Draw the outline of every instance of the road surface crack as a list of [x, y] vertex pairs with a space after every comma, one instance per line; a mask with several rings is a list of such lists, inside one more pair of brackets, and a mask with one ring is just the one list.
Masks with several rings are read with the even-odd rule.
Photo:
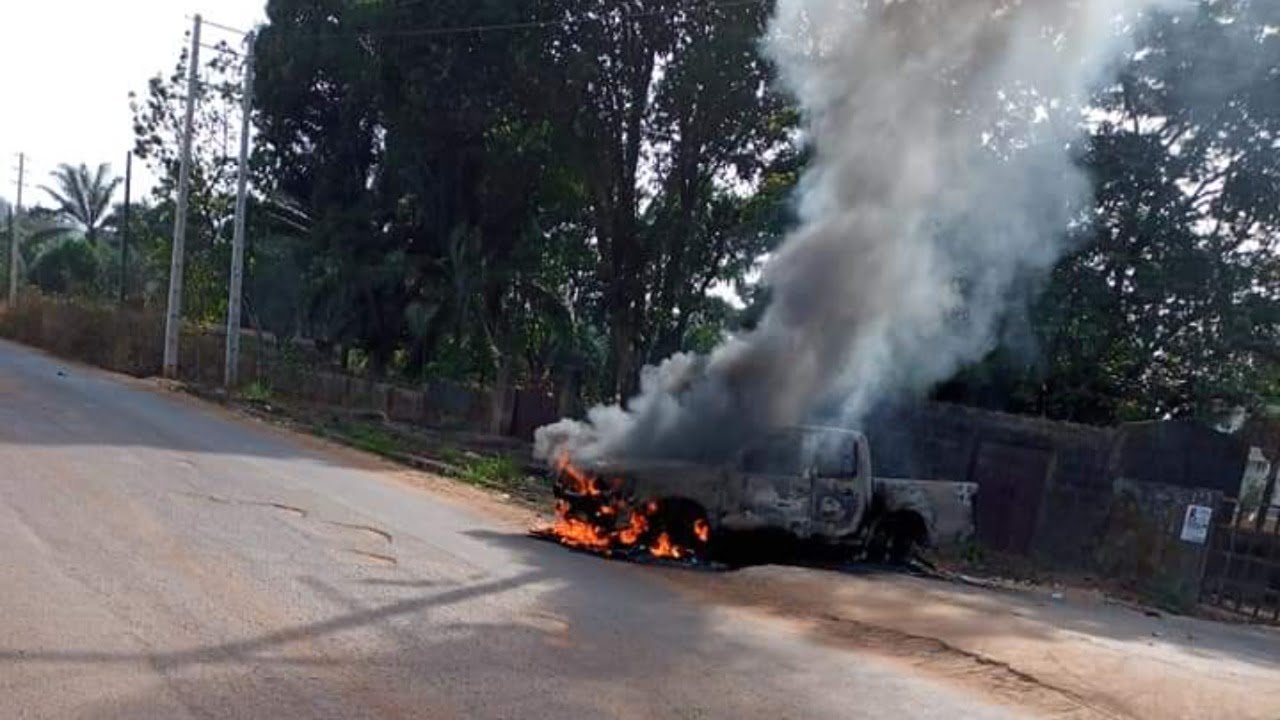
[[279, 510], [304, 518], [309, 516], [309, 512], [303, 508], [283, 503], [272, 501], [262, 501], [223, 497], [211, 494], [183, 492], [178, 494], [222, 505], [235, 506], [262, 507]]
[[376, 527], [364, 524], [339, 522], [337, 521], [322, 521], [326, 524], [333, 526], [367, 533], [379, 537], [388, 544], [393, 544], [393, 537], [391, 533]]
[[353, 549], [349, 549], [345, 552], [385, 565], [389, 565], [393, 566], [398, 565], [398, 560], [394, 557], [382, 554]]
[[[1045, 699], [1055, 698], [1070, 705], [1071, 709], [1059, 714], [1068, 718], [1077, 711], [1086, 711], [1093, 717], [1121, 720], [1132, 716], [1099, 706], [1077, 693], [1054, 684], [1005, 662], [962, 648], [940, 639], [876, 625], [827, 613], [817, 617], [824, 625], [834, 626], [835, 634], [847, 637], [872, 650], [926, 665], [938, 666], [947, 674], [957, 676], [975, 674], [984, 676], [999, 688], [1010, 690], [1015, 698], [1025, 699], [1024, 692], [1048, 695]], [[943, 657], [967, 663], [970, 667], [957, 667], [953, 664], [938, 659]]]

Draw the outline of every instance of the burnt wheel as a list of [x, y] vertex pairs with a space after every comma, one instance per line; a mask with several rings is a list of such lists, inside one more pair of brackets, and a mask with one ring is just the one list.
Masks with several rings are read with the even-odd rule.
[[914, 553], [927, 542], [927, 529], [922, 518], [914, 512], [896, 512], [885, 516], [876, 523], [867, 546], [865, 554], [867, 561], [874, 563], [888, 563], [902, 565], [910, 561]]
[[682, 499], [656, 500], [656, 508], [649, 518], [649, 527], [644, 537], [644, 543], [654, 556], [673, 559], [705, 559], [710, 555], [711, 543], [711, 532], [705, 511], [698, 503]]

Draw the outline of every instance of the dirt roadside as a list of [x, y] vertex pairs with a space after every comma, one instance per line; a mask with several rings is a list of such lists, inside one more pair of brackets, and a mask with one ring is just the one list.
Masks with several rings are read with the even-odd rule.
[[1110, 602], [1096, 593], [991, 590], [897, 574], [852, 575], [795, 568], [765, 567], [717, 575], [685, 573], [668, 577], [673, 584], [706, 600], [798, 622], [823, 642], [868, 652], [1011, 704], [1051, 716], [1079, 718], [1227, 718], [1269, 720], [1280, 718], [1280, 631], [1144, 612]]

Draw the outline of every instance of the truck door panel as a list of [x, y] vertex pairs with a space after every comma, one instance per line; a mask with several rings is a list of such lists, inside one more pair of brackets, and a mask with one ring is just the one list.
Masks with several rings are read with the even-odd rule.
[[725, 524], [736, 529], [752, 529], [773, 528], [782, 529], [801, 537], [811, 535], [812, 481], [801, 467], [799, 447], [795, 434], [787, 433], [778, 435], [745, 453], [740, 461], [740, 495], [735, 512], [726, 517]]
[[830, 537], [841, 537], [855, 532], [864, 510], [864, 500], [858, 490], [857, 477], [857, 447], [854, 439], [847, 435], [823, 436], [819, 434], [807, 438], [804, 453], [809, 458], [811, 489], [812, 534]]

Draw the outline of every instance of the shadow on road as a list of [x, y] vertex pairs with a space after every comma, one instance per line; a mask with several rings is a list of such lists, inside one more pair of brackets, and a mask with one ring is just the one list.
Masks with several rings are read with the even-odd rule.
[[[51, 651], [36, 648], [0, 650], [0, 675], [15, 667], [47, 666], [61, 678], [75, 678], [85, 673], [65, 674], [65, 666], [107, 666], [99, 672], [144, 675], [125, 693], [102, 693], [104, 699], [81, 715], [88, 718], [215, 717], [530, 717], [797, 717], [804, 700], [775, 686], [816, 671], [792, 660], [779, 669], [767, 652], [713, 626], [709, 610], [683, 601], [670, 588], [645, 577], [652, 571], [567, 553], [522, 536], [477, 530], [468, 535], [511, 554], [515, 575], [434, 589], [434, 581], [389, 571], [388, 578], [294, 578], [326, 606], [340, 608], [333, 616], [223, 642], [178, 651], [114, 652], [91, 649]], [[743, 675], [761, 678], [752, 689], [743, 690]], [[153, 671], [163, 683], [144, 680]]]

